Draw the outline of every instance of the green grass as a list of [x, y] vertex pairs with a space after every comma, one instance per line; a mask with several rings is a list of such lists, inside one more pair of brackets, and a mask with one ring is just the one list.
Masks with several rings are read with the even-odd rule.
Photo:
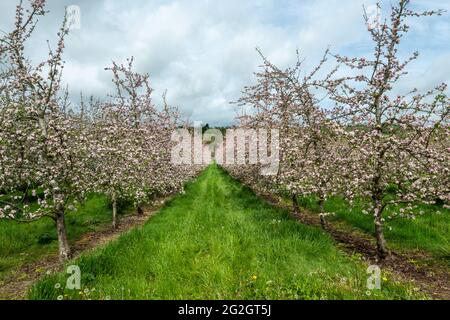
[[[424, 214], [413, 219], [398, 219], [392, 220], [386, 219], [385, 226], [385, 235], [389, 245], [393, 248], [404, 252], [417, 250], [431, 254], [432, 257], [450, 266], [450, 210], [442, 208], [442, 206], [434, 205], [422, 205], [419, 210], [423, 210]], [[354, 206], [350, 207], [346, 201], [339, 197], [335, 197], [327, 200], [324, 205], [327, 212], [334, 212], [336, 216], [330, 216], [328, 220], [333, 221], [342, 222], [349, 226], [356, 228], [366, 233], [373, 235], [374, 231], [373, 216], [361, 214], [361, 207], [356, 202]], [[318, 212], [318, 206], [314, 198], [303, 198], [300, 202], [305, 207], [315, 212]]]
[[[46, 217], [30, 223], [24, 223], [8, 220], [0, 220], [0, 281], [6, 277], [10, 271], [26, 263], [30, 263], [39, 259], [46, 255], [52, 254], [58, 252], [56, 229], [52, 219]], [[69, 241], [72, 243], [84, 233], [95, 230], [99, 225], [107, 223], [111, 220], [111, 210], [108, 206], [108, 202], [105, 196], [93, 195], [79, 208], [77, 212], [67, 214], [66, 222]]]
[[128, 232], [115, 241], [68, 263], [79, 265], [81, 272], [81, 290], [70, 290], [65, 287], [68, 275], [64, 272], [48, 276], [34, 285], [29, 294], [31, 299], [146, 299], [344, 299], [369, 298], [406, 299], [418, 297], [409, 286], [391, 281], [389, 275], [383, 274], [382, 289], [371, 292], [370, 297], [366, 292], [366, 268], [357, 256], [349, 257], [335, 247], [331, 238], [320, 229], [303, 225], [291, 218], [288, 212], [271, 206], [256, 196], [247, 188], [233, 180], [217, 166], [212, 165], [196, 181], [187, 185], [185, 194], [175, 197], [155, 216], [142, 226]]

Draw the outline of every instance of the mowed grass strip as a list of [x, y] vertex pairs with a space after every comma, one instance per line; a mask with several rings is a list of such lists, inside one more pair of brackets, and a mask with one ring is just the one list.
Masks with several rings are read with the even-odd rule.
[[398, 299], [417, 298], [412, 287], [392, 281], [388, 275], [383, 274], [381, 289], [368, 292], [366, 285], [367, 278], [366, 267], [357, 257], [348, 257], [335, 247], [330, 237], [317, 228], [302, 225], [290, 217], [288, 212], [271, 206], [256, 196], [248, 189], [235, 181], [215, 165], [210, 165], [197, 180], [187, 185], [185, 194], [176, 197], [144, 225], [125, 234], [116, 241], [70, 263], [80, 266], [82, 288], [78, 290], [66, 289], [67, 273], [51, 275], [34, 285], [29, 295], [30, 299], [357, 299], [371, 299], [375, 298]]

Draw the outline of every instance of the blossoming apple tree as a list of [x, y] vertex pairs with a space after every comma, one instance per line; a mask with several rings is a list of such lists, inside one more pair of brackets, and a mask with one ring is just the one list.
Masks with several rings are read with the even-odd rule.
[[[373, 58], [352, 58], [336, 55], [337, 61], [342, 65], [349, 68], [349, 76], [326, 81], [330, 97], [335, 103], [335, 119], [352, 134], [351, 144], [354, 150], [347, 155], [351, 164], [341, 169], [341, 176], [345, 179], [341, 189], [351, 199], [358, 197], [366, 197], [370, 199], [366, 204], [365, 212], [373, 215], [378, 257], [383, 258], [389, 254], [383, 230], [385, 217], [412, 217], [419, 212], [417, 206], [421, 203], [434, 203], [438, 199], [448, 202], [450, 193], [448, 179], [450, 159], [448, 146], [449, 100], [445, 93], [447, 87], [444, 83], [422, 94], [416, 88], [405, 94], [399, 93], [395, 86], [399, 79], [407, 73], [406, 69], [409, 63], [419, 57], [417, 52], [402, 61], [398, 52], [400, 41], [409, 29], [407, 20], [412, 17], [420, 17], [441, 14], [441, 11], [416, 12], [410, 9], [410, 0], [401, 0], [391, 7], [390, 18], [381, 23], [374, 23], [365, 15], [368, 29], [374, 44]], [[399, 210], [388, 210], [394, 206]]]
[[67, 29], [64, 22], [59, 34], [56, 49], [49, 49], [48, 59], [35, 65], [25, 57], [25, 43], [36, 26], [39, 17], [45, 14], [44, 1], [30, 1], [30, 9], [26, 10], [22, 4], [17, 6], [14, 27], [11, 32], [2, 37], [0, 44], [0, 53], [3, 60], [0, 119], [0, 160], [1, 164], [0, 183], [0, 216], [26, 221], [48, 216], [55, 220], [58, 238], [60, 257], [65, 260], [71, 255], [65, 227], [65, 214], [75, 206], [86, 194], [90, 173], [88, 168], [89, 150], [89, 141], [78, 120], [70, 116], [66, 108], [66, 102], [58, 96], [63, 65], [62, 56]]

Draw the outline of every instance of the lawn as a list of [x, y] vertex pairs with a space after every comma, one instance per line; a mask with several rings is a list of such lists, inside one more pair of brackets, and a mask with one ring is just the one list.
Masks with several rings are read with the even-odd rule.
[[64, 272], [48, 276], [34, 285], [29, 294], [30, 299], [287, 299], [364, 299], [371, 298], [403, 299], [420, 298], [409, 285], [395, 282], [388, 275], [383, 273], [381, 290], [368, 291], [366, 287], [366, 267], [357, 256], [349, 256], [336, 248], [330, 236], [318, 228], [303, 225], [292, 219], [287, 211], [271, 206], [242, 185], [236, 182], [216, 165], [212, 165], [195, 181], [188, 184], [185, 193], [174, 198], [145, 224], [124, 234], [117, 240], [68, 263], [79, 265], [81, 272], [81, 290], [69, 290], [65, 286], [68, 275]]

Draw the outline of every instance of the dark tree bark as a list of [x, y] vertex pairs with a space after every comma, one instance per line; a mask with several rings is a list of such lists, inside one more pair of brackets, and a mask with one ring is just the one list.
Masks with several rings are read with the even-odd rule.
[[297, 195], [295, 194], [293, 194], [292, 197], [293, 211], [295, 215], [300, 215], [300, 210], [297, 199]]
[[57, 210], [56, 217], [56, 224], [58, 240], [59, 252], [59, 257], [61, 261], [65, 261], [71, 258], [71, 250], [68, 241], [65, 223], [65, 215], [64, 210], [61, 208]]
[[112, 195], [112, 225], [113, 229], [117, 229], [118, 225], [117, 212], [117, 202], [116, 195], [114, 192]]
[[326, 230], [327, 228], [327, 224], [325, 218], [324, 214], [323, 216], [324, 210], [324, 199], [321, 197], [319, 200], [320, 219], [320, 222], [323, 229]]
[[377, 255], [380, 260], [384, 259], [390, 255], [390, 251], [388, 250], [387, 243], [384, 236], [384, 230], [382, 218], [381, 201], [376, 201], [375, 207], [374, 218], [375, 230], [375, 234], [377, 245]]

